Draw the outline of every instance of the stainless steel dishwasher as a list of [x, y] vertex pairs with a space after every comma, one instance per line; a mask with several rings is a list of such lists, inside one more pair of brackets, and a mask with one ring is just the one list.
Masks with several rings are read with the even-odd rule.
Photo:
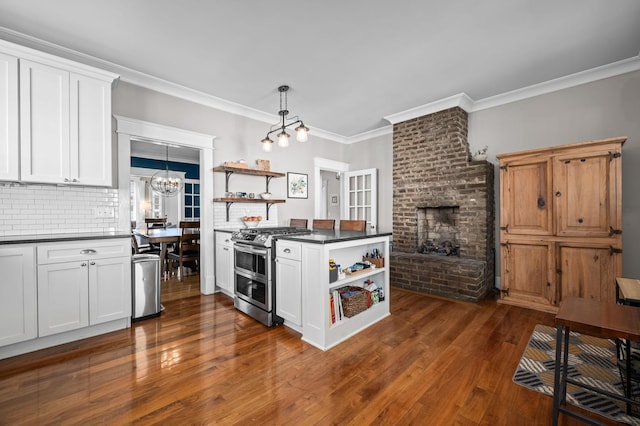
[[136, 321], [159, 316], [161, 312], [164, 308], [161, 304], [160, 277], [161, 277], [160, 266], [160, 256], [151, 254], [137, 254], [132, 257], [132, 320]]

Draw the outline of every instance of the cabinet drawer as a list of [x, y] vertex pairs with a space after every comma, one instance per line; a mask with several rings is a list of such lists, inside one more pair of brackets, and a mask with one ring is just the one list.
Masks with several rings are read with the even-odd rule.
[[37, 245], [37, 264], [46, 264], [57, 263], [80, 260], [85, 260], [89, 258], [106, 258], [126, 256], [131, 256], [130, 238], [124, 239], [94, 240], [89, 240], [58, 243], [45, 243]]
[[276, 258], [283, 258], [301, 261], [301, 247], [300, 243], [296, 243], [292, 242], [278, 240], [276, 244]]
[[233, 244], [232, 240], [231, 239], [231, 233], [229, 232], [219, 231], [215, 231], [215, 244], [222, 244], [226, 246], [232, 246]]

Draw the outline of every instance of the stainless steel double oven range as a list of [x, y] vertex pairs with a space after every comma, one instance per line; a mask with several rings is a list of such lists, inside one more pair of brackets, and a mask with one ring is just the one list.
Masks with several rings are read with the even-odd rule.
[[278, 236], [297, 234], [301, 235], [310, 233], [310, 230], [290, 227], [275, 227], [271, 228], [246, 228], [232, 233], [231, 239], [234, 243], [234, 307], [254, 318], [269, 327], [282, 323], [283, 319], [276, 315], [276, 304], [275, 291], [276, 281], [274, 264], [275, 252], [275, 241]]

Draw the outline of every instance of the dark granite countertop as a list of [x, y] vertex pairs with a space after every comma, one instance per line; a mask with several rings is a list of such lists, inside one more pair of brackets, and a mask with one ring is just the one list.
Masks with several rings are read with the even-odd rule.
[[98, 232], [76, 233], [45, 234], [23, 235], [0, 236], [0, 245], [19, 244], [48, 243], [51, 242], [60, 242], [86, 240], [125, 238], [130, 238], [131, 234], [127, 232], [116, 231], [114, 232]]
[[286, 240], [317, 244], [327, 244], [346, 241], [350, 241], [387, 236], [391, 236], [393, 232], [378, 231], [351, 231], [329, 230], [313, 230], [310, 234], [302, 235], [288, 235], [276, 237], [280, 240]]
[[238, 228], [214, 228], [214, 232], [221, 232], [228, 233], [232, 233], [238, 230]]

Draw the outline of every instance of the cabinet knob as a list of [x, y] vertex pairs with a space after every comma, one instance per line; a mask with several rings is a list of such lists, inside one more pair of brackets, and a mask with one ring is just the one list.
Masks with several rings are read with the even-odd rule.
[[225, 247], [222, 249], [225, 251], [229, 251], [229, 248]]
[[90, 262], [90, 265], [95, 265], [96, 263], [97, 262], [94, 261]]
[[560, 193], [559, 191], [555, 193], [556, 198], [557, 197], [560, 197], [561, 195], [561, 191]]
[[578, 223], [582, 224], [584, 220], [582, 219], [584, 218], [578, 218]]
[[86, 267], [87, 265], [86, 261], [85, 263], [84, 261], [81, 265], [81, 267]]
[[69, 178], [64, 178], [64, 182], [69, 182], [70, 181]]
[[93, 249], [84, 249], [80, 251], [80, 254], [93, 254], [97, 253], [97, 251]]
[[282, 250], [284, 251], [282, 252], [287, 253], [291, 253], [291, 250], [288, 248], [286, 248]]

